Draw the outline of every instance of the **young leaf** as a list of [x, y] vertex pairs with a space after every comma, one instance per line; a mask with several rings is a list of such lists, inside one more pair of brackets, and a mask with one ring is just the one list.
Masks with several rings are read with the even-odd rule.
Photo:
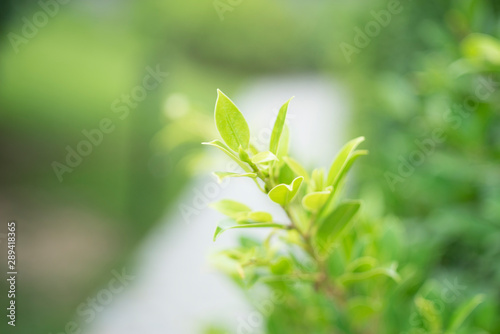
[[263, 227], [280, 228], [285, 229], [286, 227], [285, 225], [274, 223], [238, 223], [231, 219], [227, 219], [220, 222], [219, 223], [216, 229], [213, 237], [213, 241], [217, 241], [216, 240], [219, 235], [227, 230], [237, 228], [256, 228]]
[[272, 222], [273, 219], [271, 214], [270, 214], [266, 212], [258, 211], [254, 211], [246, 214], [238, 218], [238, 221], [244, 221], [265, 222]]
[[338, 278], [339, 283], [343, 285], [349, 283], [363, 280], [370, 279], [377, 276], [386, 276], [391, 278], [398, 283], [401, 279], [399, 275], [396, 271], [397, 266], [394, 262], [391, 266], [387, 267], [381, 267], [359, 272], [349, 272], [342, 275]]
[[248, 148], [250, 139], [250, 133], [248, 125], [244, 117], [235, 105], [225, 94], [218, 90], [218, 95], [215, 110], [215, 118], [216, 126], [223, 140], [229, 147], [237, 152], [240, 146], [246, 149]]
[[425, 320], [428, 325], [428, 330], [429, 328], [430, 333], [442, 333], [442, 323], [440, 315], [440, 312], [436, 309], [435, 305], [436, 305], [433, 301], [426, 299], [421, 296], [417, 296], [415, 300], [415, 304], [419, 312]]
[[232, 218], [237, 219], [242, 215], [252, 211], [249, 207], [244, 204], [231, 200], [225, 199], [214, 203], [210, 204], [211, 207], [223, 214]]
[[330, 194], [330, 191], [323, 191], [321, 192], [313, 192], [308, 194], [304, 197], [302, 201], [302, 205], [308, 210], [312, 212], [316, 212], [324, 205], [328, 198]]
[[348, 229], [349, 225], [355, 215], [358, 211], [360, 207], [360, 201], [346, 201], [348, 202], [341, 203], [322, 223], [319, 227], [316, 236], [316, 240], [318, 244], [328, 247], [341, 233]]
[[259, 153], [259, 151], [255, 145], [251, 143], [249, 145], [249, 149], [252, 154], [254, 155], [258, 153]]
[[369, 256], [365, 256], [363, 257], [357, 258], [347, 265], [346, 270], [348, 272], [362, 272], [367, 271], [374, 268], [377, 264], [378, 263], [377, 259]]
[[268, 151], [264, 152], [261, 152], [252, 157], [251, 160], [253, 163], [258, 164], [273, 161], [278, 160], [278, 158], [272, 153]]
[[250, 164], [252, 163], [247, 151], [244, 148], [240, 146], [238, 150], [238, 154], [240, 159], [244, 162]]
[[303, 176], [306, 183], [309, 183], [309, 176], [307, 170], [299, 163], [293, 159], [289, 157], [283, 157], [283, 159], [293, 172], [298, 176]]
[[272, 273], [276, 275], [283, 275], [290, 272], [292, 269], [292, 263], [290, 259], [286, 257], [282, 256], [283, 257], [278, 258], [278, 260], [272, 264], [271, 264], [270, 268]]
[[348, 313], [353, 323], [364, 323], [371, 318], [381, 310], [381, 304], [371, 298], [358, 296], [351, 298], [347, 301], [348, 309]]
[[232, 177], [245, 177], [256, 178], [257, 176], [257, 174], [253, 173], [243, 173], [225, 172], [214, 172], [213, 174], [217, 177], [218, 183], [222, 183], [222, 182], [225, 178]]
[[201, 144], [206, 145], [213, 146], [218, 148], [225, 153], [239, 165], [244, 171], [248, 172], [252, 172], [251, 168], [240, 160], [231, 150], [230, 148], [219, 140], [214, 140], [210, 142], [204, 142]]
[[341, 150], [335, 159], [329, 171], [327, 181], [327, 185], [334, 185], [335, 180], [339, 177], [349, 158], [351, 154], [355, 149], [365, 138], [363, 137], [358, 137], [348, 142]]
[[484, 301], [485, 295], [476, 295], [471, 299], [460, 306], [454, 313], [451, 318], [449, 326], [445, 334], [450, 334], [454, 333], [458, 330], [465, 320], [473, 311], [476, 307]]
[[323, 215], [327, 215], [330, 211], [331, 207], [333, 204], [335, 196], [339, 189], [342, 188], [341, 186], [348, 172], [357, 158], [363, 155], [367, 155], [369, 151], [365, 150], [358, 150], [353, 152], [346, 163], [344, 167], [341, 171], [339, 176], [335, 178], [333, 185], [326, 188], [331, 187], [336, 190], [331, 192], [324, 206], [322, 207], [318, 216], [321, 218]]
[[352, 153], [344, 167], [339, 175], [334, 182], [333, 187], [337, 187], [338, 185], [345, 177], [355, 161], [361, 156], [368, 155], [368, 150], [357, 150]]
[[285, 206], [290, 203], [298, 191], [303, 181], [304, 177], [300, 176], [295, 178], [290, 185], [282, 184], [276, 186], [270, 190], [268, 195], [271, 200], [283, 206]]
[[290, 136], [290, 132], [288, 127], [285, 123], [285, 125], [282, 132], [278, 147], [277, 154], [276, 154], [279, 159], [288, 155]]
[[313, 170], [311, 178], [312, 180], [312, 189], [315, 191], [321, 191], [323, 190], [325, 186], [324, 181], [324, 169], [322, 168], [317, 168]]
[[277, 154], [280, 141], [284, 126], [289, 102], [290, 102], [293, 97], [283, 104], [283, 105], [280, 109], [275, 123], [273, 129], [270, 140], [270, 150], [273, 154]]

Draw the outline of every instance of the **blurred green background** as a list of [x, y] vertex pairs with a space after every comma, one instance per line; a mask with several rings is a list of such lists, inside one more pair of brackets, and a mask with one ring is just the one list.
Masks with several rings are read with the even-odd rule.
[[[15, 333], [46, 333], [62, 329], [80, 302], [108, 280], [109, 272], [127, 262], [142, 238], [161, 218], [192, 175], [186, 166], [196, 161], [203, 135], [183, 129], [182, 124], [196, 125], [197, 120], [212, 114], [217, 87], [230, 96], [249, 80], [261, 76], [310, 73], [330, 76], [349, 89], [351, 134], [365, 134], [371, 155], [357, 169], [356, 181], [360, 190], [367, 185], [379, 189], [387, 213], [400, 217], [412, 248], [406, 260], [417, 264], [425, 274], [435, 277], [450, 274], [469, 287], [467, 294], [486, 293], [491, 297], [473, 321], [479, 329], [500, 334], [500, 165], [500, 19], [500, 3], [493, 0], [401, 1], [401, 12], [390, 17], [390, 22], [363, 47], [356, 47], [356, 27], [363, 29], [374, 17], [372, 12], [388, 8], [388, 1], [245, 1], [237, 2], [144, 0], [140, 1], [71, 1], [66, 4], [44, 1], [6, 1], [1, 3], [0, 86], [0, 142], [1, 166], [0, 210], [3, 222], [17, 220], [19, 228], [19, 322]], [[53, 161], [65, 163], [68, 145], [74, 149], [85, 137], [82, 131], [96, 129], [103, 118], [109, 118], [115, 126], [72, 171], [63, 174], [61, 183], [53, 169]], [[112, 104], [142, 83], [150, 68], [158, 68], [169, 75], [122, 119]], [[406, 176], [393, 182], [402, 163], [438, 128], [446, 139], [432, 146], [432, 151]], [[47, 22], [28, 27], [40, 11], [47, 13]], [[357, 49], [347, 59], [340, 45], [346, 42]], [[485, 87], [481, 80], [489, 80], [488, 94], [478, 95], [478, 87]], [[459, 114], [460, 106], [475, 101], [467, 114]], [[8, 288], [3, 280], [0, 289]]]

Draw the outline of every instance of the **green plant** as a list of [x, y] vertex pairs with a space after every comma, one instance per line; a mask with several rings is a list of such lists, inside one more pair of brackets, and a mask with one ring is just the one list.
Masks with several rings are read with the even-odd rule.
[[[369, 182], [380, 189], [389, 212], [398, 216], [405, 228], [410, 231], [407, 242], [414, 251], [411, 260], [427, 271], [425, 276], [436, 278], [450, 276], [468, 287], [464, 294], [470, 296], [479, 292], [488, 295], [474, 321], [476, 327], [487, 333], [500, 333], [500, 317], [492, 316], [500, 313], [500, 177], [499, 167], [500, 162], [500, 93], [500, 32], [498, 28], [500, 10], [499, 1], [453, 0], [431, 8], [421, 3], [405, 3], [405, 9], [398, 20], [394, 20], [380, 36], [377, 42], [359, 56], [356, 65], [349, 68], [348, 83], [351, 87], [353, 124], [356, 130], [371, 138], [367, 146], [371, 154], [360, 167], [357, 181], [362, 184]], [[432, 133], [443, 134], [437, 141], [432, 137]], [[367, 12], [362, 8], [360, 16]]]
[[[215, 140], [204, 144], [217, 147], [237, 163], [244, 172], [214, 172], [218, 178], [235, 177], [251, 178], [259, 189], [283, 209], [289, 222], [276, 222], [270, 213], [252, 209], [245, 204], [226, 199], [213, 203], [212, 207], [226, 216], [217, 226], [214, 236], [214, 241], [224, 232], [230, 229], [267, 228], [272, 229], [264, 242], [243, 236], [239, 246], [222, 252], [217, 257], [217, 265], [245, 289], [252, 289], [251, 298], [259, 311], [266, 319], [265, 328], [268, 333], [390, 333], [405, 330], [429, 329], [436, 333], [450, 333], [460, 327], [468, 315], [482, 299], [478, 296], [472, 306], [459, 309], [460, 314], [452, 316], [448, 327], [443, 325], [444, 314], [435, 311], [433, 302], [415, 288], [415, 266], [406, 266], [404, 276], [398, 272], [398, 259], [404, 259], [402, 236], [389, 226], [389, 220], [382, 217], [370, 217], [360, 212], [361, 200], [342, 200], [341, 196], [348, 172], [357, 158], [366, 155], [368, 151], [356, 149], [365, 139], [361, 137], [349, 141], [337, 155], [327, 173], [320, 167], [310, 173], [298, 162], [288, 155], [289, 131], [285, 123], [289, 100], [280, 109], [272, 132], [268, 149], [262, 151], [250, 142], [250, 130], [241, 112], [227, 96], [219, 90], [214, 114], [216, 126], [223, 141]], [[243, 319], [238, 328], [238, 333], [253, 333], [258, 324], [251, 319]], [[422, 321], [418, 327], [408, 319], [414, 307]], [[260, 288], [266, 286], [263, 296]]]

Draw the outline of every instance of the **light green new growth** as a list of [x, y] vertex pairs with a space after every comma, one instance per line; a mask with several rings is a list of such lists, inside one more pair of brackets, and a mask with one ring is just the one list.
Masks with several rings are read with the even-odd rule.
[[[301, 239], [299, 243], [307, 254], [317, 261], [321, 268], [323, 261], [321, 257], [328, 253], [336, 240], [349, 230], [360, 207], [359, 201], [347, 201], [343, 203], [336, 203], [336, 197], [342, 186], [342, 182], [355, 159], [368, 152], [355, 149], [365, 138], [359, 137], [346, 144], [333, 162], [326, 179], [322, 171], [316, 169], [311, 176], [304, 167], [287, 155], [288, 143], [288, 131], [285, 123], [288, 106], [291, 100], [286, 101], [279, 111], [270, 139], [269, 150], [256, 152], [249, 143], [250, 133], [247, 123], [236, 105], [224, 94], [219, 89], [215, 110], [215, 117], [217, 129], [224, 143], [218, 140], [203, 144], [217, 146], [243, 169], [243, 173], [227, 172], [215, 172], [219, 180], [228, 177], [251, 177], [263, 192], [267, 194], [270, 200], [280, 205], [287, 214], [290, 220], [288, 224], [272, 221], [272, 217], [269, 213], [257, 211], [255, 212], [245, 205], [231, 200], [223, 200], [213, 204], [212, 207], [228, 217], [219, 223], [214, 236], [214, 240], [223, 232], [229, 229], [263, 227], [286, 230], [293, 234], [298, 233]], [[318, 276], [318, 284], [327, 283], [325, 271]], [[285, 170], [292, 171], [287, 176]], [[389, 276], [397, 277], [397, 273]]]
[[[348, 173], [356, 159], [367, 154], [367, 150], [356, 150], [365, 137], [358, 137], [348, 142], [335, 157], [327, 173], [324, 168], [316, 168], [310, 173], [298, 162], [288, 155], [289, 132], [285, 121], [290, 100], [286, 101], [279, 111], [271, 136], [269, 148], [261, 150], [250, 142], [250, 131], [243, 115], [227, 96], [218, 91], [215, 113], [216, 126], [223, 141], [215, 140], [204, 144], [217, 147], [241, 167], [242, 172], [220, 171], [214, 173], [219, 181], [229, 177], [250, 178], [269, 199], [283, 209], [288, 218], [288, 222], [276, 222], [271, 214], [232, 200], [225, 199], [212, 204], [212, 208], [227, 216], [217, 226], [213, 237], [214, 241], [224, 232], [231, 229], [264, 228], [271, 229], [268, 238], [262, 242], [242, 238], [241, 247], [227, 250], [221, 253], [233, 263], [224, 270], [248, 287], [257, 282], [264, 283], [277, 293], [284, 293], [288, 303], [295, 306], [288, 308], [287, 304], [275, 305], [276, 316], [267, 315], [270, 323], [279, 322], [279, 331], [269, 333], [282, 333], [287, 326], [287, 333], [334, 333], [385, 333], [381, 317], [391, 304], [386, 295], [391, 282], [405, 284], [397, 270], [398, 264], [386, 251], [391, 245], [386, 244], [382, 222], [359, 222], [355, 228], [361, 206], [360, 200], [339, 200]], [[472, 311], [482, 300], [481, 296], [463, 305], [453, 316], [445, 332], [444, 321], [437, 314], [433, 304], [423, 297], [415, 297], [415, 306], [423, 320], [422, 327], [443, 334], [452, 334], [461, 326]], [[288, 289], [287, 283], [307, 283], [312, 290]], [[295, 326], [304, 326], [304, 331], [287, 323], [295, 319], [287, 315], [294, 311], [298, 318]], [[326, 323], [315, 312], [329, 319]], [[373, 285], [381, 280], [385, 280], [383, 285]], [[280, 307], [285, 311], [286, 316], [280, 313]]]

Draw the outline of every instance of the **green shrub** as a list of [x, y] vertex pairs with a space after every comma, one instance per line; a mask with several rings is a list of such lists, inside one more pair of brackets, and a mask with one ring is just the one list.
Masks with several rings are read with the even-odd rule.
[[[368, 153], [357, 148], [365, 139], [361, 137], [349, 141], [337, 155], [327, 173], [320, 167], [310, 173], [298, 162], [288, 155], [289, 132], [285, 122], [289, 100], [280, 109], [272, 132], [268, 149], [261, 150], [250, 143], [250, 131], [243, 115], [229, 98], [219, 91], [215, 111], [215, 122], [222, 140], [215, 140], [205, 144], [217, 147], [238, 164], [243, 172], [214, 172], [218, 178], [235, 177], [251, 178], [259, 189], [283, 209], [289, 222], [276, 222], [270, 213], [253, 209], [242, 203], [227, 199], [216, 202], [211, 206], [227, 217], [218, 223], [213, 240], [229, 229], [267, 228], [271, 230], [264, 241], [242, 236], [239, 246], [224, 251], [216, 256], [216, 265], [247, 291], [256, 311], [246, 318], [238, 319], [237, 333], [255, 333], [262, 324], [267, 333], [415, 333], [453, 333], [467, 325], [467, 317], [483, 299], [480, 294], [454, 311], [455, 305], [463, 301], [458, 298], [451, 300], [442, 296], [446, 288], [435, 282], [425, 282], [425, 274], [418, 266], [407, 261], [404, 237], [393, 218], [370, 215], [377, 200], [376, 195], [372, 197], [368, 212], [360, 212], [361, 201], [342, 199], [342, 191], [348, 173], [356, 159]], [[398, 261], [404, 264], [398, 271]]]

